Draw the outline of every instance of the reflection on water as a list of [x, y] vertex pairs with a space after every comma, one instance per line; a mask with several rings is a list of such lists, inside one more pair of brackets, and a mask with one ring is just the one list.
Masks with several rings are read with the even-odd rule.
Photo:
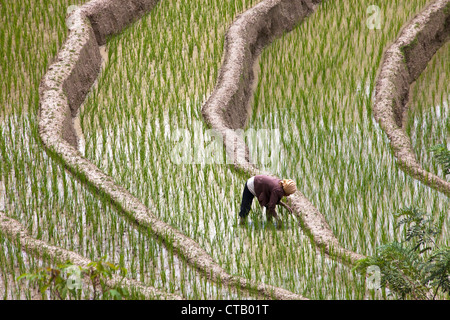
[[[213, 299], [219, 297], [225, 299], [247, 298], [244, 292], [238, 293], [231, 289], [203, 279], [197, 271], [175, 255], [157, 240], [131, 225], [98, 195], [89, 193], [73, 176], [52, 160], [30, 134], [32, 121], [28, 116], [20, 117], [7, 116], [0, 124], [1, 141], [0, 146], [5, 148], [6, 159], [0, 159], [12, 165], [7, 167], [0, 163], [2, 169], [9, 169], [8, 173], [2, 170], [0, 178], [0, 210], [5, 212], [26, 227], [31, 236], [54, 245], [67, 249], [94, 260], [103, 255], [107, 255], [107, 260], [124, 266], [128, 271], [129, 277], [164, 290], [182, 295], [187, 298], [200, 298]], [[21, 265], [26, 270], [33, 270], [38, 267], [44, 267], [38, 258], [30, 263], [22, 252], [13, 254], [22, 257]], [[9, 286], [7, 296], [20, 289]], [[13, 199], [10, 203], [5, 199]]]

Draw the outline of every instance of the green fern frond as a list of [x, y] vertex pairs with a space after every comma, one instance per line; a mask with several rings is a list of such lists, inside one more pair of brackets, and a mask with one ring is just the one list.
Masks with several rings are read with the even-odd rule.
[[445, 145], [446, 144], [439, 144], [429, 148], [429, 151], [433, 152], [435, 155], [435, 157], [439, 164], [443, 166], [444, 174], [446, 175], [450, 174], [450, 152]]

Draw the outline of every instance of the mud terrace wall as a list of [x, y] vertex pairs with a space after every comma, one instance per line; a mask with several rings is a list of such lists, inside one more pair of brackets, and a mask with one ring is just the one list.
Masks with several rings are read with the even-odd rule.
[[[154, 0], [129, 1], [117, 0], [99, 0], [90, 2], [71, 13], [68, 38], [42, 80], [40, 88], [39, 133], [47, 152], [63, 163], [69, 171], [99, 193], [109, 198], [118, 207], [120, 211], [129, 217], [131, 222], [150, 229], [156, 236], [161, 237], [174, 248], [176, 253], [183, 257], [209, 279], [234, 287], [250, 291], [262, 297], [276, 299], [305, 299], [301, 295], [293, 293], [284, 289], [264, 284], [256, 284], [241, 277], [229, 275], [194, 241], [169, 225], [157, 219], [146, 206], [126, 190], [115, 183], [111, 177], [105, 174], [77, 151], [77, 139], [73, 124], [73, 118], [99, 73], [101, 60], [98, 46], [104, 44], [108, 35], [116, 33], [145, 12], [149, 11], [156, 4]], [[265, 1], [275, 8], [279, 2]], [[266, 19], [263, 11], [258, 19]]]
[[[210, 279], [228, 285], [254, 291], [265, 298], [286, 299], [304, 299], [301, 295], [268, 285], [252, 283], [243, 278], [227, 274], [197, 243], [169, 225], [159, 220], [140, 201], [80, 154], [77, 150], [78, 141], [73, 125], [73, 119], [99, 73], [101, 62], [99, 46], [105, 44], [108, 36], [119, 32], [127, 25], [153, 8], [157, 0], [93, 0], [72, 13], [73, 24], [69, 28], [69, 36], [41, 82], [40, 91], [39, 132], [47, 152], [63, 163], [74, 174], [98, 192], [108, 197], [132, 222], [151, 229], [154, 234], [161, 237], [172, 244], [176, 252]], [[262, 49], [284, 32], [288, 32], [315, 10], [321, 0], [263, 0], [259, 4], [238, 16], [226, 34], [224, 57], [215, 89], [203, 107], [201, 112], [208, 124], [222, 135], [227, 152], [234, 160], [236, 168], [249, 175], [270, 173], [261, 171], [250, 162], [248, 149], [242, 137], [233, 129], [243, 129], [249, 116], [251, 99], [256, 75], [254, 71], [255, 62]], [[374, 112], [377, 119], [390, 138], [400, 165], [412, 175], [449, 195], [449, 183], [423, 171], [415, 160], [409, 141], [401, 129], [402, 117], [410, 85], [422, 71], [433, 54], [448, 38], [448, 0], [438, 0], [415, 18], [403, 31], [402, 35], [387, 52], [377, 84], [377, 98]], [[287, 198], [305, 229], [316, 244], [329, 254], [351, 264], [364, 256], [341, 247], [323, 216], [301, 192], [297, 192]], [[39, 242], [37, 246], [46, 245]]]
[[[69, 260], [74, 264], [84, 268], [87, 268], [92, 261], [74, 252], [50, 245], [43, 241], [30, 237], [24, 227], [17, 221], [8, 217], [2, 212], [0, 210], [0, 231], [4, 232], [9, 238], [19, 242], [18, 244], [29, 253], [41, 258], [46, 255], [51, 257], [60, 263], [64, 263]], [[111, 288], [115, 287], [119, 285], [128, 289], [130, 292], [137, 291], [147, 299], [159, 299], [182, 300], [180, 296], [164, 292], [150, 286], [145, 286], [137, 281], [131, 279], [123, 278], [117, 275], [113, 275], [112, 279], [105, 279], [106, 285]]]
[[401, 169], [416, 179], [450, 197], [450, 183], [435, 175], [423, 169], [417, 160], [409, 138], [402, 127], [407, 107], [409, 93], [411, 84], [415, 82], [435, 53], [450, 37], [450, 0], [437, 0], [431, 4], [404, 27], [397, 40], [386, 50], [376, 83], [375, 103], [373, 107], [374, 116], [389, 138], [395, 156]]
[[219, 123], [233, 129], [243, 128], [248, 118], [250, 110], [248, 106], [253, 93], [252, 87], [255, 77], [253, 70], [256, 58], [264, 47], [268, 45], [274, 39], [291, 30], [306, 17], [312, 13], [320, 0], [267, 0], [259, 3], [254, 7], [237, 16], [233, 23], [226, 33], [224, 59], [222, 67], [220, 71], [215, 89], [208, 101], [202, 108], [203, 114], [206, 120], [211, 123]]
[[[291, 30], [306, 17], [312, 13], [322, 1], [318, 0], [271, 0], [263, 1], [251, 9], [238, 16], [233, 24], [228, 30], [225, 41], [224, 61], [220, 71], [217, 83], [213, 92], [202, 108], [202, 114], [209, 125], [222, 135], [227, 153], [233, 161], [236, 168], [251, 176], [257, 174], [274, 175], [269, 172], [263, 172], [251, 163], [249, 156], [249, 151], [242, 136], [237, 129], [243, 129], [250, 114], [250, 101], [253, 94], [252, 86], [256, 76], [254, 70], [256, 60], [262, 49], [283, 33]], [[297, 191], [296, 193], [288, 197], [288, 201], [299, 218], [303, 227], [316, 244], [328, 254], [350, 264], [365, 257], [341, 247], [324, 217], [301, 192]]]

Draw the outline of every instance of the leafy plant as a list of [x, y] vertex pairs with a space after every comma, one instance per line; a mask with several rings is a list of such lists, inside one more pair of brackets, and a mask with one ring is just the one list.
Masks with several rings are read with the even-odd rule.
[[353, 270], [367, 271], [369, 266], [379, 266], [381, 273], [381, 286], [389, 288], [396, 297], [403, 299], [410, 298], [420, 300], [435, 299], [439, 292], [450, 295], [450, 247], [439, 248], [436, 244], [436, 237], [440, 234], [430, 218], [423, 212], [415, 208], [404, 208], [396, 216], [399, 220], [396, 226], [397, 231], [403, 224], [406, 228], [405, 240], [401, 242], [392, 242], [378, 247], [375, 255], [359, 260]]
[[123, 277], [127, 274], [127, 269], [115, 265], [109, 262], [104, 261], [105, 257], [103, 257], [98, 261], [90, 262], [86, 268], [75, 265], [69, 261], [63, 264], [59, 264], [55, 267], [48, 267], [42, 268], [34, 273], [26, 273], [19, 276], [17, 280], [25, 279], [38, 286], [41, 293], [44, 299], [48, 299], [46, 292], [50, 290], [50, 296], [62, 300], [73, 298], [74, 299], [81, 299], [81, 279], [87, 277], [92, 287], [93, 299], [115, 299], [120, 300], [129, 294], [127, 289], [120, 287], [120, 285], [113, 287], [109, 287], [104, 280], [112, 278], [116, 271], [120, 271]]
[[439, 144], [429, 148], [429, 151], [433, 152], [438, 163], [442, 165], [443, 166], [444, 174], [446, 175], [450, 174], [450, 152], [445, 145], [446, 144]]
[[424, 282], [430, 283], [435, 289], [435, 293], [433, 299], [436, 295], [439, 289], [440, 289], [450, 295], [450, 247], [446, 246], [446, 247], [441, 248], [434, 251], [429, 258], [429, 262], [424, 268], [424, 270], [427, 275]]
[[65, 264], [58, 265], [55, 267], [47, 267], [39, 269], [36, 273], [27, 273], [23, 274], [17, 278], [18, 281], [24, 279], [28, 280], [32, 284], [38, 285], [40, 293], [41, 293], [44, 300], [48, 298], [46, 293], [49, 289], [51, 296], [56, 296], [59, 300], [64, 300], [70, 296], [76, 298], [77, 296], [75, 288], [71, 289], [67, 284], [69, 279], [64, 276], [69, 266], [74, 266], [69, 262]]
[[105, 257], [102, 257], [99, 261], [95, 261], [88, 264], [87, 270], [84, 270], [90, 278], [91, 282], [94, 292], [94, 299], [99, 298], [98, 294], [98, 287], [101, 287], [102, 297], [106, 299], [116, 299], [120, 300], [129, 294], [127, 289], [117, 286], [109, 289], [105, 282], [105, 279], [111, 279], [113, 275], [116, 271], [120, 271], [122, 275], [122, 281], [125, 276], [127, 272], [127, 269], [115, 265], [109, 262], [104, 261]]

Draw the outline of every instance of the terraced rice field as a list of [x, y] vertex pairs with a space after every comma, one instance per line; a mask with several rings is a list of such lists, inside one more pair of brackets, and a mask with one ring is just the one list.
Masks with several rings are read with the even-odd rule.
[[[310, 299], [391, 299], [387, 291], [368, 289], [365, 277], [316, 244], [304, 229], [299, 215], [290, 215], [282, 208], [282, 228], [267, 221], [265, 211], [254, 201], [247, 226], [240, 226], [237, 220], [244, 183], [251, 176], [227, 162], [226, 151], [220, 140], [211, 138], [212, 131], [203, 118], [202, 109], [215, 88], [224, 56], [225, 33], [238, 15], [257, 5], [259, 0], [199, 0], [187, 2], [168, 0], [158, 2], [149, 12], [117, 34], [109, 37], [102, 48], [102, 70], [75, 118], [79, 136], [79, 153], [134, 196], [157, 218], [196, 242], [226, 273], [256, 284], [267, 284]], [[323, 216], [341, 246], [364, 256], [373, 254], [377, 246], [401, 237], [394, 233], [394, 213], [405, 206], [417, 206], [432, 214], [442, 232], [438, 244], [449, 246], [448, 234], [450, 205], [446, 195], [425, 185], [399, 169], [388, 139], [372, 115], [376, 78], [385, 50], [397, 37], [402, 27], [431, 2], [426, 0], [370, 1], [355, 2], [325, 1], [291, 31], [276, 39], [262, 51], [254, 69], [257, 75], [250, 105], [250, 116], [243, 129], [260, 133], [247, 141], [257, 166], [280, 177], [295, 179], [298, 188]], [[0, 3], [1, 18], [6, 27], [0, 30], [2, 48], [1, 73], [5, 75], [2, 84], [0, 123], [0, 214], [19, 222], [31, 237], [94, 261], [106, 256], [109, 261], [128, 270], [127, 277], [159, 292], [152, 299], [179, 297], [186, 299], [261, 299], [260, 294], [205, 277], [195, 261], [184, 258], [170, 238], [156, 237], [154, 231], [134, 220], [111, 196], [87, 183], [88, 178], [70, 172], [63, 161], [44, 148], [38, 130], [39, 112], [39, 83], [66, 37], [65, 18], [68, 5], [84, 5], [81, 1], [48, 1]], [[449, 142], [449, 43], [438, 51], [412, 88], [405, 127], [420, 163], [425, 169], [446, 178], [428, 150], [430, 145]], [[0, 228], [0, 297], [4, 299], [40, 299], [41, 293], [16, 277], [58, 262], [52, 251], [36, 256], [27, 252], [21, 243], [7, 232]], [[366, 23], [371, 16], [367, 8], [373, 5], [380, 7], [380, 29], [370, 29]], [[79, 298], [92, 298], [91, 289], [85, 288]], [[129, 298], [142, 299], [143, 294], [133, 293]], [[19, 23], [27, 28], [14, 28]]]

